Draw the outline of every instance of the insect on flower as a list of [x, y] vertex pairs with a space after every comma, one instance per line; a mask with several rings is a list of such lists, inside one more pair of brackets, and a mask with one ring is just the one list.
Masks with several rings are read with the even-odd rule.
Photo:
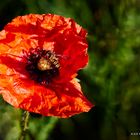
[[66, 18], [58, 15], [48, 14], [38, 15], [40, 14], [29, 14], [31, 15], [20, 16], [12, 20], [12, 22], [7, 24], [4, 28], [0, 33], [0, 94], [3, 96], [4, 100], [15, 107], [23, 109], [32, 112], [41, 114], [45, 116], [56, 116], [65, 118], [83, 112], [88, 112], [93, 105], [86, 99], [82, 92], [80, 85], [76, 79], [77, 72], [86, 65], [88, 61], [86, 35], [86, 31], [73, 20], [70, 18]]

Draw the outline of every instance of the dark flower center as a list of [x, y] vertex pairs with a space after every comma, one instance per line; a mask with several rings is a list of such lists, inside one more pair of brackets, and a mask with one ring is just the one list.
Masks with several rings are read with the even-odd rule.
[[26, 69], [29, 73], [30, 74], [30, 78], [38, 83], [42, 84], [43, 85], [47, 85], [51, 82], [53, 78], [59, 75], [59, 69], [60, 65], [57, 57], [53, 51], [52, 53], [49, 49], [48, 51], [41, 49], [37, 49], [37, 48], [35, 49], [31, 48], [26, 57], [27, 60]]

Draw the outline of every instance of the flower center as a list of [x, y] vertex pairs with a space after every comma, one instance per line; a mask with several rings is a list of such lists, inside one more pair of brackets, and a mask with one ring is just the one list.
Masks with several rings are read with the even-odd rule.
[[41, 57], [42, 58], [38, 61], [37, 66], [39, 70], [43, 71], [51, 69], [51, 64], [50, 60], [45, 59], [47, 58]]
[[47, 85], [51, 82], [53, 78], [59, 75], [59, 71], [60, 65], [57, 57], [54, 52], [48, 51], [41, 49], [35, 49], [31, 48], [26, 57], [27, 61], [26, 66], [26, 70], [29, 72], [30, 78], [38, 83], [39, 83], [46, 86]]

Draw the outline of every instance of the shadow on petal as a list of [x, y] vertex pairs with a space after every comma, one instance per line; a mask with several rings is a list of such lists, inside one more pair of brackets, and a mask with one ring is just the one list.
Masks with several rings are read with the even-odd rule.
[[[1, 64], [2, 64], [6, 65], [9, 69], [13, 69], [14, 71], [23, 75], [27, 76], [28, 73], [27, 73], [25, 68], [26, 64], [25, 62], [20, 61], [8, 56], [0, 56], [0, 58]], [[1, 73], [3, 72], [1, 71], [0, 71]], [[7, 70], [8, 72], [8, 69]]]

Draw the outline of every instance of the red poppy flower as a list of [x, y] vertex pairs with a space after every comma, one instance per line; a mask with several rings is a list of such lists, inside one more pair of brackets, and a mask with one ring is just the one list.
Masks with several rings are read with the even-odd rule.
[[87, 45], [85, 37], [87, 32], [80, 26], [71, 19], [56, 15], [48, 14], [39, 15], [37, 14], [29, 14], [31, 15], [20, 16], [16, 18], [10, 23], [6, 25], [4, 29], [0, 33], [0, 92], [3, 96], [4, 100], [15, 107], [21, 108], [28, 111], [41, 114], [47, 116], [69, 117], [75, 114], [89, 111], [93, 105], [85, 98], [81, 90], [80, 84], [75, 80], [78, 70], [82, 68], [87, 64], [88, 60], [87, 49]]

